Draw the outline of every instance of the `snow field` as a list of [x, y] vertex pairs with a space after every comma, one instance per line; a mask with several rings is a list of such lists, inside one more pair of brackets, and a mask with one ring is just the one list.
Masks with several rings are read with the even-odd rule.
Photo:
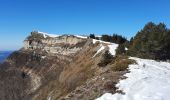
[[143, 59], [132, 57], [129, 58], [132, 59], [136, 61], [138, 63], [136, 64], [129, 65], [129, 71], [131, 72], [124, 75], [128, 78], [120, 81], [116, 86], [125, 93], [125, 95], [116, 93], [116, 94], [105, 93], [105, 94], [95, 100], [170, 100], [170, 94], [169, 96], [170, 90], [170, 63], [164, 62], [158, 62], [153, 60]]

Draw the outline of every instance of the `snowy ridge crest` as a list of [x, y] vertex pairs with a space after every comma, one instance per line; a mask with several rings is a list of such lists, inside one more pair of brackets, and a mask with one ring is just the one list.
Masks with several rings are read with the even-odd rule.
[[136, 61], [138, 63], [136, 64], [129, 65], [129, 71], [131, 72], [124, 75], [128, 78], [120, 81], [116, 86], [125, 93], [125, 95], [119, 94], [118, 93], [114, 94], [106, 93], [102, 96], [101, 97], [96, 99], [97, 100], [169, 100], [170, 96], [169, 97], [170, 87], [170, 63], [164, 62], [160, 62], [152, 60], [136, 58], [137, 57], [131, 57], [128, 59], [132, 59]]
[[107, 47], [102, 44], [102, 43], [107, 44], [108, 48], [109, 46], [109, 51], [111, 55], [115, 56], [116, 54], [116, 50], [118, 46], [118, 44], [109, 42], [107, 42], [100, 40], [93, 39], [93, 44], [95, 44], [97, 42], [101, 43], [100, 44], [100, 48], [99, 49], [93, 57], [94, 57], [98, 54]]
[[[41, 34], [45, 37], [44, 38], [48, 37], [52, 37], [55, 38], [63, 35], [51, 34], [45, 32], [37, 31], [37, 33]], [[75, 35], [63, 34], [69, 36], [74, 36], [80, 38], [87, 39], [89, 37], [80, 35]]]

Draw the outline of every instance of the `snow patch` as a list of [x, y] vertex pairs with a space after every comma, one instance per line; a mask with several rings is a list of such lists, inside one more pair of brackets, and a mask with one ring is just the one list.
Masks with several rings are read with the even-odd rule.
[[[95, 99], [98, 100], [123, 100], [121, 99], [120, 98], [120, 94], [117, 94], [117, 93], [114, 95], [110, 93], [106, 93], [104, 94], [99, 98]], [[126, 100], [126, 99], [125, 98], [125, 100]]]
[[107, 42], [100, 40], [93, 39], [93, 44], [95, 44], [97, 42], [103, 43], [108, 45], [109, 49], [109, 51], [114, 57], [116, 54], [116, 50], [118, 46], [119, 45], [114, 43], [108, 42]]
[[45, 59], [47, 57], [45, 56], [41, 56], [42, 59]]
[[[49, 37], [53, 37], [53, 38], [61, 36], [62, 35], [51, 34], [39, 31], [38, 32], [39, 34], [43, 34], [44, 38]], [[87, 36], [73, 35], [79, 38], [87, 39]], [[70, 36], [72, 35], [68, 35], [66, 36]]]
[[49, 37], [55, 37], [53, 38], [58, 37], [61, 35], [51, 34], [50, 34], [43, 32], [38, 31], [39, 34], [43, 34], [44, 38]]
[[74, 35], [75, 36], [79, 38], [87, 39], [87, 36], [86, 36]]
[[118, 46], [118, 44], [113, 43], [110, 45], [108, 45], [109, 49], [109, 51], [114, 57], [116, 54], [116, 50]]
[[98, 54], [103, 50], [104, 50], [105, 46], [104, 47], [101, 43], [100, 45], [100, 49], [98, 49], [98, 50], [94, 55], [92, 58], [96, 56]]
[[128, 77], [127, 79], [123, 80], [120, 81], [116, 86], [125, 93], [125, 95], [119, 94], [118, 93], [114, 94], [106, 93], [102, 96], [101, 97], [96, 99], [97, 100], [169, 100], [170, 96], [169, 94], [170, 90], [170, 63], [164, 62], [159, 62], [152, 60], [143, 59], [132, 57], [129, 58], [132, 59], [136, 61], [138, 63], [136, 64], [129, 65], [129, 67], [130, 73], [125, 74], [126, 77]]
[[107, 42], [100, 40], [93, 39], [93, 44], [95, 44], [97, 42], [108, 44], [112, 44], [109, 42]]

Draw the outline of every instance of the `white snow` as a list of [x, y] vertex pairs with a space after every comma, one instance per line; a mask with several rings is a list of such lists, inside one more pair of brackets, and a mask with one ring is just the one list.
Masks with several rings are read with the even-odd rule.
[[125, 74], [128, 78], [124, 80], [121, 80], [117, 85], [117, 87], [125, 93], [125, 95], [116, 93], [116, 94], [105, 93], [104, 95], [96, 99], [97, 100], [170, 100], [170, 94], [169, 96], [170, 90], [170, 63], [164, 62], [159, 62], [152, 60], [142, 59], [133, 57], [129, 58], [132, 59], [136, 60], [137, 64], [135, 64], [129, 65], [129, 67], [130, 73]]
[[118, 44], [113, 43], [110, 45], [108, 45], [109, 49], [109, 51], [114, 57], [116, 54], [116, 50], [118, 46]]
[[43, 34], [44, 38], [48, 37], [46, 36], [53, 37], [57, 37], [61, 35], [51, 34], [50, 34], [43, 32], [38, 31], [39, 34]]
[[116, 50], [118, 46], [119, 45], [114, 43], [108, 42], [107, 42], [100, 40], [93, 39], [93, 44], [95, 44], [97, 42], [103, 43], [107, 44], [109, 48], [109, 52], [114, 56], [116, 55]]
[[87, 39], [86, 38], [88, 37], [86, 36], [74, 35], [75, 36], [79, 38]]
[[100, 45], [100, 49], [98, 49], [98, 50], [94, 55], [92, 58], [94, 57], [101, 52], [101, 51], [105, 49], [105, 45], [104, 47], [101, 43]]
[[[58, 37], [62, 35], [51, 34], [39, 31], [38, 32], [39, 34], [43, 34], [44, 38], [49, 37], [55, 37], [53, 38]], [[75, 35], [73, 35], [79, 38], [81, 38], [86, 39], [87, 37], [88, 36]], [[69, 34], [68, 36], [70, 36]]]
[[98, 35], [94, 37], [98, 37], [101, 38], [103, 36], [100, 35]]
[[42, 59], [45, 59], [47, 57], [45, 56], [41, 56]]
[[112, 44], [113, 43], [107, 42], [100, 40], [93, 39], [93, 44], [95, 44], [97, 42], [108, 44]]

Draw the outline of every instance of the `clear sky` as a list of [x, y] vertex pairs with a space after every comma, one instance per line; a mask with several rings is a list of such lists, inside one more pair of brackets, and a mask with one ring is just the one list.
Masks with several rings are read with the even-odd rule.
[[170, 0], [0, 0], [0, 50], [13, 50], [18, 49], [22, 47], [22, 42], [29, 34], [33, 30], [37, 30], [50, 33], [59, 34], [73, 33], [76, 34], [83, 34], [85, 35], [90, 33], [94, 33], [99, 35], [102, 34], [107, 34], [118, 33], [125, 36], [125, 37], [129, 38], [133, 36], [148, 22], [152, 21], [156, 23], [160, 22], [164, 22], [170, 28]]

